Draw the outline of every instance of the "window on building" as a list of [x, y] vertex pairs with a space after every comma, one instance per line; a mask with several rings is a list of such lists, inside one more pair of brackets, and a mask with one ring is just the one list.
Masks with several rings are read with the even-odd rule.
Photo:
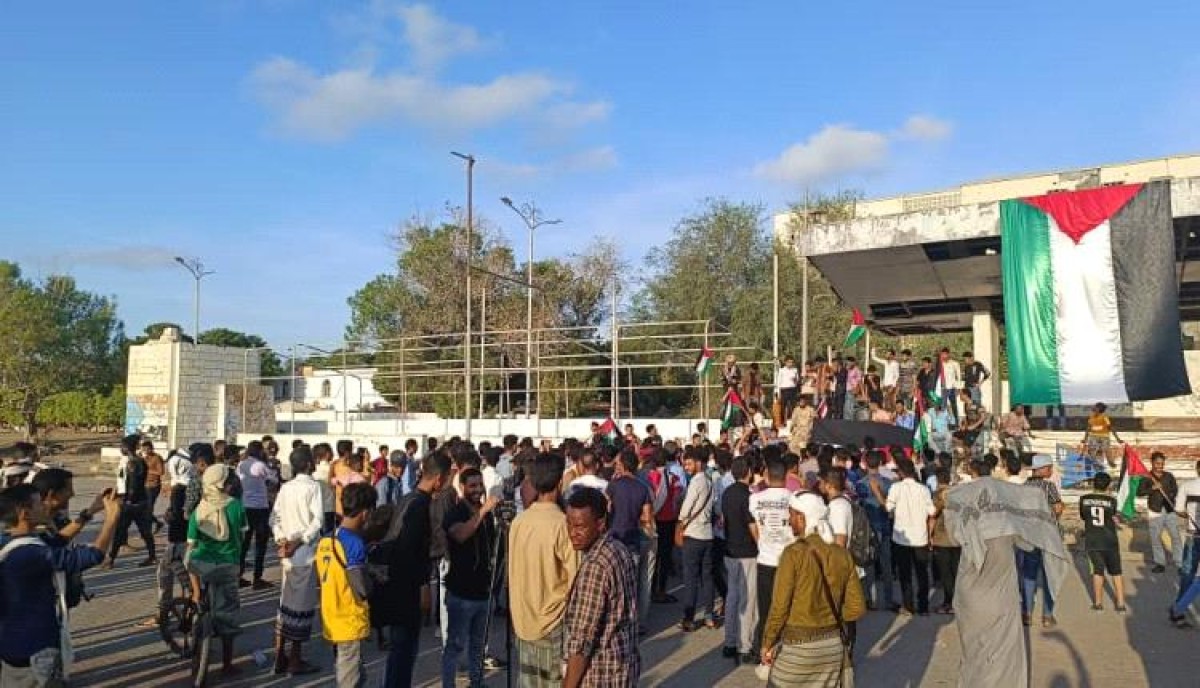
[[331, 382], [328, 380], [323, 380], [321, 387], [321, 395], [324, 399], [331, 396]]

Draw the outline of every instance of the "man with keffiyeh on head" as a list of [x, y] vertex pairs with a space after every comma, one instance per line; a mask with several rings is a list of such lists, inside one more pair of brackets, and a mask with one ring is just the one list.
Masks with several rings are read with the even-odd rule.
[[200, 500], [188, 523], [185, 564], [192, 578], [192, 592], [194, 600], [199, 604], [202, 584], [208, 587], [209, 601], [215, 633], [222, 638], [223, 673], [233, 675], [240, 671], [233, 666], [233, 638], [242, 631], [237, 618], [240, 607], [238, 583], [243, 533], [246, 529], [246, 515], [240, 500], [229, 495], [232, 473], [226, 464], [216, 463], [206, 469], [202, 478], [202, 492]]

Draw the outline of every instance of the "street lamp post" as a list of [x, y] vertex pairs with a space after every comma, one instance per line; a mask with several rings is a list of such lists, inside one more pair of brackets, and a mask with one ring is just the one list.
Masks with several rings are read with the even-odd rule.
[[186, 269], [193, 276], [195, 283], [193, 305], [194, 327], [193, 335], [194, 343], [198, 344], [200, 329], [200, 283], [203, 277], [214, 274], [216, 271], [209, 270], [205, 270], [202, 262], [195, 258], [187, 259], [177, 256], [173, 259]]
[[470, 440], [472, 419], [471, 406], [471, 329], [472, 301], [471, 282], [473, 243], [473, 170], [476, 160], [473, 155], [452, 151], [452, 155], [466, 162], [467, 188], [466, 251], [466, 326], [464, 338], [464, 380], [466, 437]]
[[[526, 418], [530, 418], [531, 400], [531, 384], [532, 336], [533, 324], [532, 319], [533, 297], [534, 232], [539, 226], [561, 224], [561, 219], [548, 220], [541, 217], [538, 208], [531, 202], [522, 204], [518, 207], [509, 197], [501, 197], [501, 202], [510, 208], [521, 218], [528, 228], [527, 298], [527, 317], [526, 358], [525, 373], [526, 377], [525, 404]], [[540, 397], [539, 399], [539, 415], [540, 413]]]

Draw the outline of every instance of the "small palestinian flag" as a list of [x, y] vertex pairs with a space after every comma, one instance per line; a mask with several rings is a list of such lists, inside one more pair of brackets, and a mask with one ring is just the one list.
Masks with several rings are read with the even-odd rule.
[[711, 367], [714, 356], [713, 352], [709, 347], [705, 345], [700, 352], [695, 366], [695, 370], [698, 376], [703, 377]]
[[610, 416], [602, 423], [598, 430], [599, 435], [602, 437], [606, 444], [612, 445], [616, 443], [620, 435], [617, 424], [614, 419]]
[[852, 322], [842, 346], [843, 349], [849, 348], [855, 345], [866, 333], [866, 325], [864, 317], [859, 309], [853, 308]]
[[936, 365], [936, 369], [934, 385], [928, 395], [930, 408], [935, 407], [941, 407], [945, 398], [945, 372], [940, 359]]
[[1158, 181], [1142, 184], [1118, 185], [1004, 201], [1000, 204], [1002, 273], [1006, 335], [1012, 402], [1028, 404], [1064, 404], [1123, 403], [1186, 395], [1191, 392], [1182, 351], [1178, 298], [1178, 268], [1169, 181]]
[[1116, 497], [1119, 510], [1123, 517], [1130, 519], [1135, 516], [1135, 498], [1139, 484], [1150, 473], [1136, 452], [1131, 445], [1126, 445], [1117, 495]]
[[919, 454], [923, 452], [925, 448], [929, 446], [929, 422], [931, 422], [931, 418], [927, 413], [917, 419], [913, 438], [912, 449], [915, 454]]
[[741, 424], [741, 416], [749, 417], [749, 415], [744, 403], [740, 396], [735, 389], [731, 388], [726, 392], [723, 401], [721, 415], [721, 425], [722, 429], [728, 429], [733, 426]]

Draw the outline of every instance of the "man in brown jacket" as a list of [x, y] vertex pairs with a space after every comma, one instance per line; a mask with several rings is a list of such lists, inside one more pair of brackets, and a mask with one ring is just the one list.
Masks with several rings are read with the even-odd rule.
[[817, 494], [802, 493], [792, 497], [789, 504], [791, 526], [798, 539], [783, 551], [775, 579], [771, 607], [764, 629], [762, 643], [762, 663], [770, 666], [771, 685], [800, 685], [802, 676], [813, 684], [853, 687], [853, 673], [850, 654], [852, 639], [846, 634], [846, 625], [863, 617], [866, 611], [864, 597], [852, 557], [847, 549], [831, 545], [833, 533], [826, 519], [827, 507]]

